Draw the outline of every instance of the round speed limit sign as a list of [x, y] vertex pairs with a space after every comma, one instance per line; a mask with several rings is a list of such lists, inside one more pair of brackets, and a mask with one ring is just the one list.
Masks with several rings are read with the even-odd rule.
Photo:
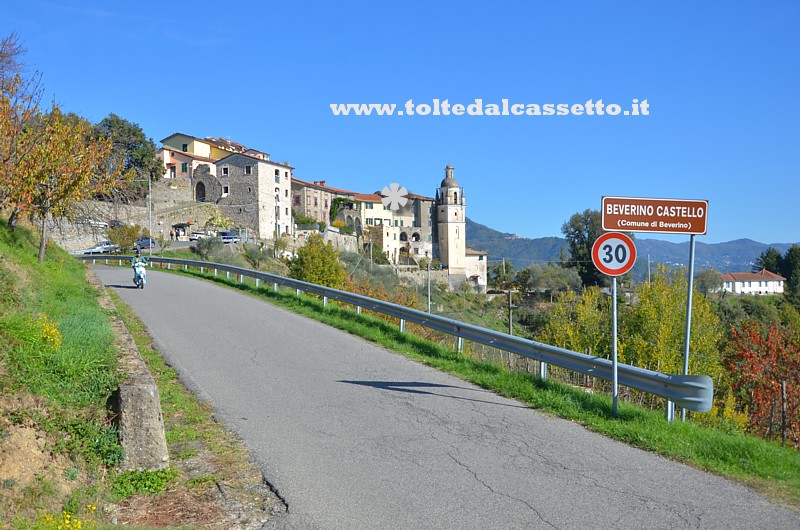
[[601, 235], [594, 243], [592, 249], [592, 258], [593, 262], [599, 271], [609, 276], [619, 276], [624, 274], [631, 270], [635, 263], [636, 257], [636, 251], [634, 243], [630, 237], [622, 233], [609, 232]]

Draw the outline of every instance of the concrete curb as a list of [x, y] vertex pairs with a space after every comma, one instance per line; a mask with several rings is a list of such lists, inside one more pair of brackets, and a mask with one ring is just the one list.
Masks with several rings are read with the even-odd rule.
[[[119, 354], [119, 369], [125, 376], [121, 383], [113, 406], [118, 412], [118, 425], [121, 442], [125, 455], [122, 467], [126, 470], [142, 469], [147, 470], [155, 470], [169, 467], [169, 458], [162, 412], [158, 388], [143, 359], [132, 337], [122, 321], [113, 316], [110, 320], [116, 335], [115, 346]], [[87, 279], [100, 293], [99, 303], [104, 309], [115, 310], [115, 306], [102, 283], [91, 269], [87, 268]]]

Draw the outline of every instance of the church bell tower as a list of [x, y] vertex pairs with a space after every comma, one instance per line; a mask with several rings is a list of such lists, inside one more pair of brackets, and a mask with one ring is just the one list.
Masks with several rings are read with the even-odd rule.
[[466, 202], [463, 191], [454, 177], [454, 168], [449, 164], [445, 169], [445, 177], [436, 193], [435, 205], [436, 213], [436, 229], [438, 248], [438, 257], [440, 261], [448, 270], [450, 289], [458, 289], [466, 278], [466, 227], [465, 210]]

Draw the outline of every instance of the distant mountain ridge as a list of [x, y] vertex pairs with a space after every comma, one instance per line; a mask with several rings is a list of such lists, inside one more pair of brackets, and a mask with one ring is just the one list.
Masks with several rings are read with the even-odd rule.
[[[467, 218], [466, 223], [467, 245], [473, 248], [488, 251], [490, 261], [496, 261], [504, 258], [512, 263], [516, 269], [529, 266], [533, 263], [541, 263], [549, 261], [558, 261], [559, 253], [562, 248], [567, 252], [567, 244], [565, 239], [559, 237], [523, 238], [513, 234], [500, 232]], [[774, 243], [766, 244], [747, 239], [740, 239], [732, 241], [712, 244], [696, 241], [695, 250], [695, 268], [697, 272], [711, 268], [723, 273], [749, 271], [761, 253], [772, 246], [782, 254], [794, 243]], [[654, 239], [636, 239], [636, 245], [638, 257], [634, 272], [634, 278], [640, 279], [646, 276], [648, 255], [652, 268], [659, 262], [670, 267], [688, 266], [689, 256], [689, 243], [687, 235], [687, 242], [675, 243]]]

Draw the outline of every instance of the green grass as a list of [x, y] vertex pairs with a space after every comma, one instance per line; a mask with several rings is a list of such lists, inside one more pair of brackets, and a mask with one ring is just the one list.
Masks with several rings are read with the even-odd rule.
[[[106, 313], [98, 304], [98, 292], [87, 283], [86, 270], [82, 264], [55, 246], [48, 245], [45, 263], [38, 263], [38, 236], [21, 224], [13, 233], [0, 225], [0, 322], [0, 392], [8, 399], [20, 399], [21, 406], [6, 417], [13, 424], [36, 428], [45, 433], [47, 449], [71, 458], [64, 477], [80, 489], [79, 475], [96, 482], [105, 473], [105, 469], [120, 462], [123, 455], [116, 431], [110, 424], [106, 410], [107, 399], [118, 384], [117, 362], [114, 344], [114, 334]], [[0, 512], [24, 522], [32, 508], [61, 511], [62, 494], [51, 486], [49, 479], [43, 476], [36, 483], [20, 490], [18, 501], [0, 494]]]
[[548, 413], [580, 423], [591, 430], [621, 441], [741, 482], [796, 509], [800, 508], [800, 459], [796, 450], [744, 434], [719, 431], [691, 422], [666, 423], [662, 412], [654, 412], [626, 402], [619, 402], [618, 417], [613, 417], [611, 398], [606, 395], [588, 393], [572, 387], [541, 379], [528, 373], [509, 371], [496, 365], [469, 358], [440, 345], [428, 342], [408, 333], [401, 333], [396, 325], [366, 314], [358, 315], [353, 308], [329, 304], [326, 308], [319, 299], [309, 296], [297, 297], [294, 291], [273, 291], [271, 284], [257, 288], [250, 282], [238, 283], [236, 279], [190, 271], [179, 270], [173, 272], [204, 278], [262, 298], [278, 306], [317, 320], [405, 355], [411, 358]]

